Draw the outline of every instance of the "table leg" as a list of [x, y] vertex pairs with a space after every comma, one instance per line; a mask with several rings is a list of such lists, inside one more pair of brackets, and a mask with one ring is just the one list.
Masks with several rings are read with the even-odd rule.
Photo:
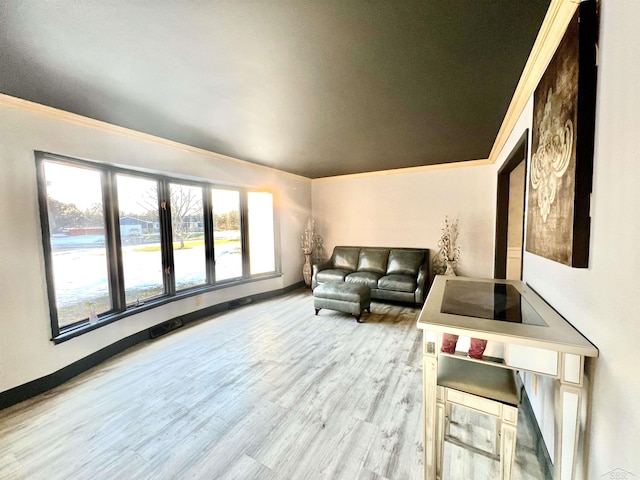
[[571, 480], [575, 479], [576, 461], [578, 446], [581, 437], [580, 432], [581, 413], [585, 394], [583, 382], [584, 358], [577, 355], [563, 353], [561, 363], [562, 368], [557, 390], [557, 401], [555, 428], [554, 478], [561, 480]]
[[437, 415], [436, 404], [437, 382], [437, 351], [438, 345], [436, 332], [423, 332], [424, 339], [423, 366], [423, 392], [424, 434], [425, 469], [424, 480], [436, 480], [437, 476], [441, 472], [437, 472], [437, 454], [436, 433]]
[[505, 405], [501, 407], [500, 428], [500, 480], [511, 480], [513, 471], [516, 447], [517, 431], [518, 408]]
[[451, 412], [451, 404], [445, 404], [445, 389], [440, 386], [436, 386], [436, 418], [435, 439], [434, 439], [436, 454], [436, 478], [439, 480], [443, 478], [444, 451], [445, 437], [449, 432], [449, 423]]

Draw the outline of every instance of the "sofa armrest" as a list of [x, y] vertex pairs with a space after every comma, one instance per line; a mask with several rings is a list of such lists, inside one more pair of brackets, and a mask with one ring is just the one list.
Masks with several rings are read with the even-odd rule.
[[318, 264], [313, 264], [312, 269], [312, 281], [311, 285], [312, 291], [317, 285], [317, 281], [316, 279], [317, 273], [323, 270], [329, 269], [333, 267], [333, 261], [331, 257], [330, 259], [322, 263]]
[[[420, 267], [417, 278], [417, 287], [415, 293], [415, 302], [421, 304], [424, 302], [428, 285], [429, 277], [429, 260], [426, 260]], [[428, 252], [427, 255], [428, 258]]]
[[313, 272], [314, 274], [320, 271], [332, 268], [333, 267], [333, 263], [332, 259], [330, 259], [322, 263], [317, 264], [313, 264], [312, 269], [313, 267]]

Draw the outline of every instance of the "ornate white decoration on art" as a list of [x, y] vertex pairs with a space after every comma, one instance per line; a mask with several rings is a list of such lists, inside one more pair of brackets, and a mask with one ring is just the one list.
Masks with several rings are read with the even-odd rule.
[[557, 194], [559, 180], [566, 172], [570, 162], [573, 144], [574, 132], [574, 127], [571, 119], [567, 119], [563, 125], [558, 123], [558, 118], [555, 111], [558, 107], [554, 106], [560, 101], [555, 101], [553, 90], [549, 89], [542, 119], [539, 129], [539, 141], [536, 152], [532, 153], [531, 164], [531, 187], [537, 191], [537, 203], [542, 219], [546, 222]]
[[451, 220], [445, 215], [443, 225], [441, 229], [442, 235], [438, 243], [439, 251], [438, 255], [433, 259], [434, 273], [455, 276], [456, 274], [455, 268], [460, 256], [460, 248], [457, 244], [458, 232], [458, 224], [459, 222], [457, 217]]

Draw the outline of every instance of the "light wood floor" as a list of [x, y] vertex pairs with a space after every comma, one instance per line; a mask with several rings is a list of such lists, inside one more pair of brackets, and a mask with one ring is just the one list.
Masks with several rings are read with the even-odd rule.
[[[315, 317], [309, 290], [299, 290], [288, 295], [233, 310], [137, 346], [41, 396], [0, 411], [0, 479], [82, 479], [419, 479], [423, 478], [421, 332], [414, 327], [419, 309], [373, 302], [371, 315], [364, 314], [362, 325], [348, 315], [325, 310]], [[448, 469], [455, 480], [490, 478], [494, 469], [453, 446], [447, 446]], [[520, 419], [516, 473], [518, 479], [543, 479], [531, 450], [524, 419]]]

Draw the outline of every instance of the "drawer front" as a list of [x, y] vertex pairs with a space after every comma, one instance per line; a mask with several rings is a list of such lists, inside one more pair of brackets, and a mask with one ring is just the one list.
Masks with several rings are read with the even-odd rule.
[[549, 350], [526, 346], [518, 345], [505, 345], [505, 363], [512, 368], [525, 370], [552, 376], [558, 376], [558, 364], [559, 356], [558, 352]]

